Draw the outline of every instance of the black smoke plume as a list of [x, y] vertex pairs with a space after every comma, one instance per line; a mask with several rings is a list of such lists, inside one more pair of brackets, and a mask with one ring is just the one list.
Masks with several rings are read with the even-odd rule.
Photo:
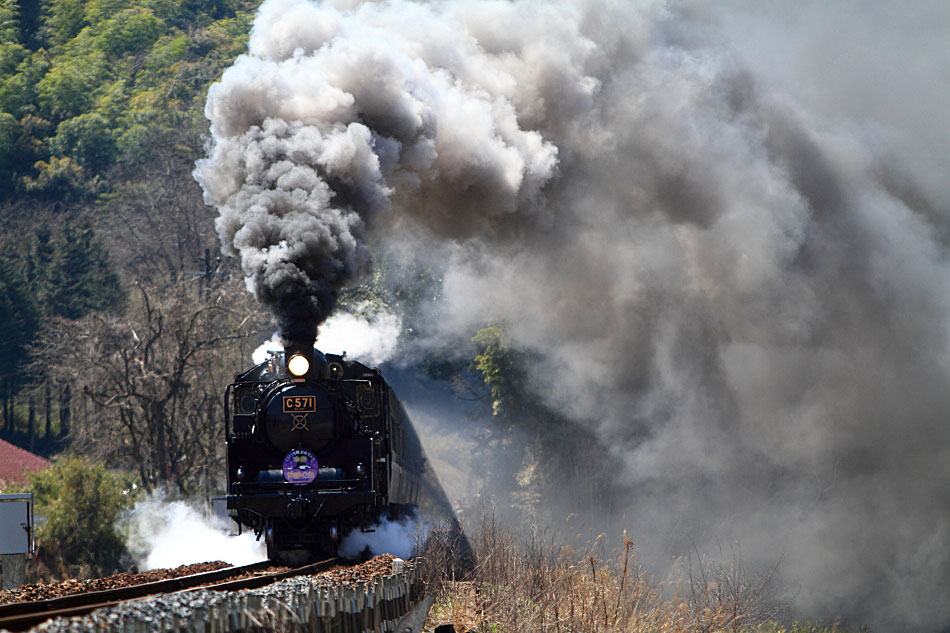
[[[393, 196], [403, 200], [400, 210], [423, 218], [446, 233], [471, 234], [484, 217], [508, 215], [526, 207], [553, 172], [557, 150], [536, 132], [523, 130], [513, 107], [475, 82], [459, 82], [453, 74], [425, 65], [413, 50], [403, 50], [388, 37], [385, 24], [372, 25], [373, 6], [363, 7], [367, 23], [326, 5], [281, 1], [263, 4], [253, 30], [249, 54], [241, 57], [210, 90], [206, 110], [213, 138], [208, 159], [199, 161], [195, 175], [204, 188], [206, 201], [221, 210], [217, 225], [226, 252], [239, 255], [250, 291], [274, 311], [284, 339], [307, 340], [332, 310], [339, 290], [359, 277], [370, 265], [363, 234], [378, 214], [389, 211]], [[400, 9], [409, 18], [431, 19], [427, 8], [409, 4]]]

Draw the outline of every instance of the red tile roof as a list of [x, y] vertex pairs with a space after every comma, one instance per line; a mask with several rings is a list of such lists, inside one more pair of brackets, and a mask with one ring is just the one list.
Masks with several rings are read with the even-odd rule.
[[42, 458], [12, 444], [0, 439], [0, 482], [15, 483], [22, 483], [26, 481], [26, 474], [46, 468], [50, 464], [49, 460]]

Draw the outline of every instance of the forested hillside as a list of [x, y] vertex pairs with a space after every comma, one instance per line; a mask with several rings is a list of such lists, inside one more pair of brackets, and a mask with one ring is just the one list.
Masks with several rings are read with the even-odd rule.
[[244, 47], [254, 2], [139, 2], [56, 0], [50, 2], [30, 1], [6, 1], [0, 9], [0, 30], [3, 42], [0, 52], [0, 135], [3, 160], [0, 173], [0, 191], [5, 198], [27, 195], [54, 205], [60, 211], [70, 204], [106, 195], [121, 199], [124, 185], [140, 179], [147, 166], [161, 160], [159, 148], [173, 141], [183, 147], [192, 144], [202, 124], [201, 108], [207, 87]]
[[5, 0], [0, 7], [0, 239], [0, 317], [5, 329], [0, 348], [3, 437], [47, 455], [67, 450], [85, 452], [114, 466], [134, 469], [147, 489], [170, 481], [184, 491], [208, 486], [215, 463], [220, 416], [215, 409], [228, 378], [247, 359], [246, 336], [267, 322], [246, 300], [242, 282], [221, 254], [213, 225], [214, 211], [203, 204], [200, 189], [189, 173], [202, 150], [207, 124], [202, 112], [207, 88], [245, 47], [256, 1]]

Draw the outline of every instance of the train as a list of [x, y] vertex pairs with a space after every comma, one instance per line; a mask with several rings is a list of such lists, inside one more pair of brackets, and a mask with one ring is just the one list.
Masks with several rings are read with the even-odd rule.
[[352, 530], [371, 531], [383, 518], [397, 521], [421, 511], [451, 519], [451, 506], [427, 460], [417, 432], [397, 395], [377, 369], [339, 355], [322, 353], [309, 344], [270, 353], [268, 359], [237, 375], [225, 394], [227, 457], [227, 508], [232, 519], [265, 541], [269, 559], [297, 565], [336, 552], [342, 539]]

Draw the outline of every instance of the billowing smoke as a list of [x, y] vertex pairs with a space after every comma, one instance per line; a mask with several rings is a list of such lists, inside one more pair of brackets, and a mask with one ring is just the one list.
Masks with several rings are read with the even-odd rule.
[[[425, 65], [412, 34], [393, 42], [389, 21], [393, 8], [364, 6], [355, 15], [305, 2], [280, 0], [263, 4], [251, 36], [250, 55], [242, 56], [210, 91], [206, 110], [214, 140], [209, 158], [199, 162], [195, 175], [204, 188], [206, 201], [220, 209], [217, 227], [226, 251], [240, 255], [248, 286], [261, 302], [273, 309], [284, 340], [313, 341], [314, 330], [331, 312], [339, 290], [368, 269], [369, 257], [364, 240], [366, 223], [390, 208], [392, 195], [406, 196], [415, 214], [432, 216], [433, 223], [455, 231], [464, 216], [513, 214], [552, 176], [557, 150], [537, 132], [521, 129], [514, 107], [477, 84], [460, 82], [452, 73]], [[439, 19], [426, 8], [407, 3], [399, 9], [407, 19], [434, 24]], [[453, 46], [451, 29], [441, 28], [442, 46]]]
[[161, 490], [146, 499], [137, 502], [124, 521], [124, 530], [128, 533], [127, 544], [140, 569], [174, 568], [181, 565], [221, 560], [236, 565], [243, 565], [266, 559], [264, 544], [256, 540], [253, 533], [249, 532], [239, 535], [231, 535], [229, 521], [201, 511], [183, 500], [170, 501]]
[[[217, 227], [227, 248], [240, 254], [251, 291], [274, 308], [283, 332], [312, 331], [331, 311], [336, 293], [369, 267], [367, 238], [399, 242], [444, 268], [441, 299], [432, 311], [441, 333], [455, 336], [490, 321], [503, 323], [515, 344], [537, 356], [532, 388], [600, 442], [627, 504], [609, 512], [624, 517], [646, 552], [660, 560], [691, 539], [701, 547], [737, 541], [747, 564], [767, 568], [778, 560], [799, 615], [844, 615], [884, 630], [933, 630], [950, 622], [950, 348], [950, 284], [947, 168], [946, 63], [923, 64], [912, 52], [946, 62], [947, 4], [920, 3], [921, 19], [850, 3], [849, 21], [817, 29], [816, 4], [786, 17], [787, 3], [724, 3], [584, 0], [444, 1], [428, 5], [396, 0], [373, 3], [267, 0], [256, 19], [249, 51], [208, 94], [213, 143], [196, 172], [209, 200], [222, 211]], [[834, 44], [850, 28], [868, 42], [893, 44], [879, 51]], [[870, 54], [874, 81], [862, 83], [847, 71]], [[782, 36], [775, 23], [790, 28], [824, 55]], [[933, 120], [920, 127], [912, 101], [917, 95]], [[841, 86], [845, 80], [864, 90], [860, 97]], [[908, 36], [872, 37], [880, 28]], [[875, 99], [892, 85], [901, 93]]]

